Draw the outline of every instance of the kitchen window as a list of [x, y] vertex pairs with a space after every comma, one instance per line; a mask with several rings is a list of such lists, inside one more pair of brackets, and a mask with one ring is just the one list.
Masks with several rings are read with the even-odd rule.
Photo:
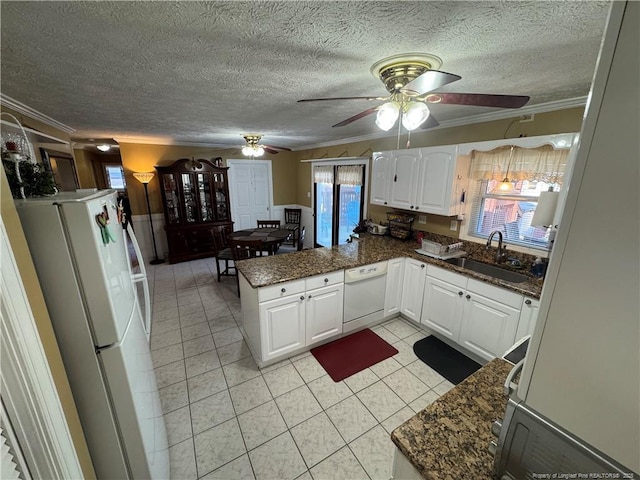
[[[551, 228], [531, 225], [531, 222], [541, 193], [551, 190], [561, 193], [563, 180], [567, 164], [569, 150], [556, 150], [549, 145], [532, 149], [513, 147], [503, 147], [487, 152], [472, 151], [471, 159], [471, 207], [467, 235], [470, 240], [481, 238], [486, 239], [495, 230], [502, 232], [505, 243], [540, 250], [549, 250]], [[507, 176], [514, 189], [507, 194], [498, 194], [496, 188]]]

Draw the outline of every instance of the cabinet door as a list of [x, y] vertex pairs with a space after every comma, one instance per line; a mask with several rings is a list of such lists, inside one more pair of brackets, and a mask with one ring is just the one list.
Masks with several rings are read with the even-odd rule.
[[228, 185], [226, 180], [227, 178], [226, 173], [213, 173], [211, 176], [215, 202], [215, 221], [230, 221], [229, 202], [229, 198]]
[[416, 197], [418, 181], [419, 163], [419, 149], [412, 149], [410, 150], [393, 152], [392, 159], [392, 170], [390, 198], [390, 205], [394, 207], [410, 210], [414, 209], [416, 205]]
[[535, 327], [539, 309], [539, 300], [525, 297], [522, 307], [515, 339], [517, 341], [527, 335], [531, 335]]
[[259, 304], [259, 311], [262, 354], [262, 362], [278, 357], [302, 347], [305, 345], [305, 295], [300, 294], [265, 302]]
[[420, 163], [420, 180], [418, 185], [415, 208], [422, 212], [444, 215], [449, 215], [449, 209], [451, 201], [455, 170], [456, 154], [456, 145], [424, 148], [420, 149], [421, 156]]
[[199, 208], [199, 222], [210, 222], [214, 221], [214, 212], [213, 199], [211, 193], [210, 173], [196, 173], [196, 186]]
[[454, 341], [458, 342], [464, 304], [464, 298], [466, 283], [458, 285], [440, 280], [427, 274], [425, 284], [421, 318], [421, 322], [432, 330]]
[[307, 291], [306, 322], [306, 345], [308, 346], [323, 340], [337, 335], [342, 333], [343, 319], [343, 306], [344, 284], [338, 284]]
[[179, 173], [183, 199], [184, 217], [186, 222], [194, 224], [198, 222], [198, 210], [196, 198], [196, 193], [195, 176], [190, 173]]
[[403, 281], [404, 265], [404, 258], [396, 258], [388, 261], [385, 296], [384, 313], [385, 317], [401, 313], [401, 302]]
[[162, 179], [162, 184], [165, 213], [168, 224], [179, 224], [181, 221], [180, 207], [181, 203], [179, 199], [178, 188], [174, 174], [170, 173], [163, 173], [161, 177]]
[[486, 360], [502, 356], [507, 349], [514, 343], [520, 313], [518, 309], [474, 292], [468, 290], [465, 298], [459, 344]]
[[388, 205], [389, 199], [389, 194], [391, 179], [391, 169], [392, 167], [391, 152], [376, 152], [373, 157], [372, 164], [371, 186], [370, 203], [380, 205]]
[[405, 261], [402, 292], [401, 303], [401, 313], [410, 319], [419, 322], [421, 314], [423, 292], [425, 283], [426, 273], [426, 264], [422, 262], [408, 258]]

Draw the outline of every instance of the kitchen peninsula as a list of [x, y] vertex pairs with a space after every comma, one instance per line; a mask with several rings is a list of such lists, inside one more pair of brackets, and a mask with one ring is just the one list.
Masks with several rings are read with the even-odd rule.
[[[243, 316], [242, 331], [256, 363], [262, 367], [306, 351], [313, 347], [394, 317], [399, 314], [457, 346], [480, 362], [485, 363], [499, 356], [517, 340], [532, 330], [542, 285], [541, 279], [527, 276], [525, 282], [513, 283], [416, 253], [417, 243], [379, 236], [364, 235], [359, 239], [344, 245], [239, 261], [238, 265], [240, 292]], [[386, 289], [383, 307], [377, 314], [349, 324], [345, 323], [349, 281], [344, 273], [359, 266], [365, 269], [381, 263], [386, 273]], [[464, 241], [464, 248], [472, 258], [491, 263], [492, 253], [479, 244]], [[451, 238], [433, 235], [433, 240], [453, 243]]]

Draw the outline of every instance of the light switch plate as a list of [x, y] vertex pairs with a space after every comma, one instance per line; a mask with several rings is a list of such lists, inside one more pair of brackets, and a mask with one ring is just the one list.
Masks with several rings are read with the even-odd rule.
[[456, 231], [457, 230], [457, 226], [458, 224], [457, 220], [451, 220], [450, 226], [450, 230], [452, 231]]
[[426, 215], [419, 215], [418, 218], [418, 223], [421, 224], [425, 224], [427, 223], [427, 219]]

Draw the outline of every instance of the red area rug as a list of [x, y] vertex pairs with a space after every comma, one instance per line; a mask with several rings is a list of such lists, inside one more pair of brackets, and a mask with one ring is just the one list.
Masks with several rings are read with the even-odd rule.
[[336, 383], [396, 354], [399, 351], [369, 329], [365, 329], [356, 333], [310, 350], [310, 351]]

